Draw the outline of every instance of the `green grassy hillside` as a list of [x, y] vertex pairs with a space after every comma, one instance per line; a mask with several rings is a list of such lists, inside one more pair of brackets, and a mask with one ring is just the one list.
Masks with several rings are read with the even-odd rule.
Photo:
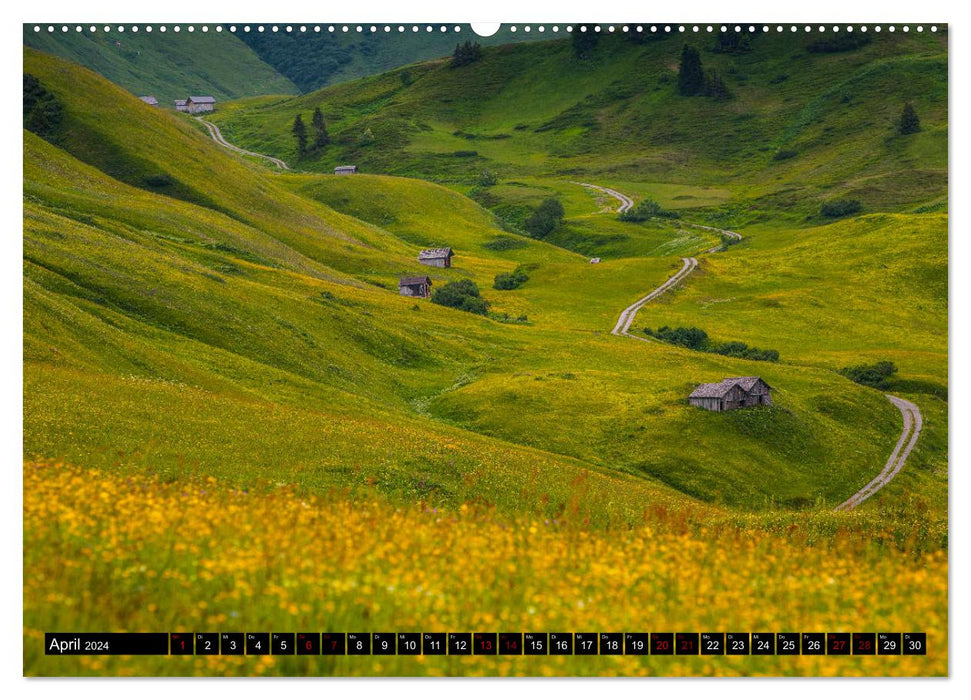
[[[185, 116], [154, 111], [91, 73], [30, 50], [24, 66], [64, 103], [66, 117], [51, 146], [30, 135], [25, 144], [26, 292], [25, 349], [29, 363], [54, 364], [64, 371], [44, 374], [69, 384], [84, 372], [143, 377], [303, 409], [359, 416], [363, 405], [395, 421], [468, 431], [578, 462], [595, 471], [630, 474], [704, 500], [757, 509], [776, 503], [805, 507], [845, 499], [881, 465], [899, 429], [899, 415], [878, 392], [855, 385], [832, 370], [874, 358], [897, 360], [910, 390], [938, 397], [946, 383], [943, 215], [876, 217], [798, 230], [758, 229], [750, 240], [706, 257], [690, 283], [642, 311], [635, 326], [685, 323], [706, 328], [713, 336], [781, 350], [783, 363], [758, 363], [607, 335], [620, 310], [671, 275], [682, 257], [710, 249], [719, 238], [679, 222], [623, 224], [586, 187], [550, 178], [525, 179], [516, 186], [559, 195], [567, 204], [562, 236], [580, 236], [591, 249], [618, 252], [598, 266], [561, 247], [503, 231], [496, 216], [455, 191], [417, 180], [368, 176], [275, 175], [217, 147]], [[458, 252], [455, 268], [429, 271], [436, 284], [466, 276], [479, 283], [496, 319], [526, 317], [527, 324], [506, 324], [396, 296], [396, 275], [416, 273], [415, 255], [423, 245], [452, 245]], [[742, 374], [762, 374], [778, 390], [776, 409], [722, 417], [698, 412], [683, 403], [693, 384]], [[91, 416], [80, 414], [73, 446], [64, 433], [30, 429], [27, 445], [39, 457], [66, 452], [79, 457], [122, 431], [84, 428]], [[518, 265], [528, 268], [531, 280], [515, 291], [492, 290], [491, 277]], [[227, 437], [217, 450], [192, 450], [193, 461], [217, 469]], [[155, 466], [164, 470], [187, 455], [167, 446]], [[835, 295], [859, 279], [867, 288], [842, 304]], [[829, 347], [822, 342], [826, 327], [839, 333]], [[698, 455], [685, 457], [686, 436]], [[902, 298], [913, 308], [897, 314]], [[941, 463], [931, 450], [927, 464]]]
[[54, 33], [48, 33], [46, 24], [36, 33], [32, 23], [23, 26], [23, 44], [72, 61], [95, 71], [136, 95], [155, 95], [163, 107], [174, 108], [173, 100], [201, 94], [214, 96], [219, 100], [266, 94], [291, 94], [298, 91], [293, 83], [265, 62], [243, 42], [229, 32], [201, 31], [198, 25], [192, 33], [188, 31], [189, 25], [180, 25], [181, 31], [175, 33], [173, 25], [167, 25], [168, 32], [159, 32], [160, 25], [154, 25], [155, 32], [118, 32], [113, 25], [111, 32], [105, 33], [101, 24], [95, 33], [88, 32], [88, 25], [79, 33], [72, 24], [66, 33], [58, 25]]

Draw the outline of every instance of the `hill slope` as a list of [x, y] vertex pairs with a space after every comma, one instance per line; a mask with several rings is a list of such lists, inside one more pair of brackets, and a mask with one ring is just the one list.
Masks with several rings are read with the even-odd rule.
[[184, 99], [188, 95], [210, 94], [221, 100], [257, 95], [296, 93], [297, 89], [292, 82], [266, 63], [244, 43], [229, 32], [188, 32], [188, 25], [180, 25], [181, 31], [176, 33], [170, 25], [165, 33], [158, 31], [161, 25], [154, 25], [155, 32], [110, 32], [105, 34], [101, 25], [94, 34], [86, 30], [75, 33], [73, 24], [67, 33], [58, 30], [50, 34], [45, 26], [35, 33], [33, 24], [23, 25], [23, 44], [72, 61], [95, 71], [136, 95], [155, 95], [164, 107], [173, 107], [173, 99]]

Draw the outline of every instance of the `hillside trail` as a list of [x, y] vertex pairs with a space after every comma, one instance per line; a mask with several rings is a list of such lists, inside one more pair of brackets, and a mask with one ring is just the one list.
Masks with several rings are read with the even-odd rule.
[[200, 117], [194, 117], [199, 121], [206, 126], [213, 140], [218, 144], [226, 148], [242, 154], [265, 159], [271, 162], [282, 170], [290, 170], [289, 166], [282, 160], [274, 157], [243, 149], [232, 144], [225, 139], [217, 125]]
[[[889, 483], [903, 468], [920, 435], [923, 425], [922, 413], [915, 404], [902, 398], [887, 394], [886, 398], [899, 409], [903, 418], [903, 429], [894, 449], [882, 470], [866, 485], [833, 510], [837, 512], [853, 509], [868, 499]], [[629, 330], [638, 311], [646, 304], [662, 295], [685, 279], [698, 265], [697, 258], [682, 258], [682, 267], [662, 284], [622, 311], [612, 331], [614, 335], [624, 336], [646, 342], [652, 342], [645, 338], [631, 334]], [[585, 183], [575, 183], [610, 194], [622, 202], [618, 212], [622, 212], [634, 205], [631, 198], [611, 189]], [[737, 240], [742, 240], [741, 233], [697, 224], [686, 223], [685, 225], [712, 231]], [[705, 252], [711, 253], [720, 251], [718, 246]]]
[[621, 203], [617, 209], [617, 213], [624, 213], [633, 207], [634, 202], [631, 198], [613, 189], [592, 184], [586, 183], [572, 183], [588, 188], [600, 191], [620, 201]]

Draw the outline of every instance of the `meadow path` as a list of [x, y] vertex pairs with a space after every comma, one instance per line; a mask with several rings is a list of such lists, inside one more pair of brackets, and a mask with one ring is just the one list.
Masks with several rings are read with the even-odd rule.
[[628, 333], [631, 324], [640, 308], [676, 285], [694, 270], [699, 262], [694, 258], [682, 258], [683, 265], [681, 269], [661, 285], [644, 297], [623, 310], [611, 333], [631, 337], [640, 340], [646, 340]]
[[226, 148], [242, 154], [262, 158], [268, 160], [283, 170], [290, 170], [289, 166], [282, 160], [274, 157], [250, 151], [236, 146], [228, 142], [223, 136], [218, 126], [197, 116], [196, 119], [206, 126], [211, 136], [216, 143]]
[[834, 509], [836, 511], [851, 510], [883, 488], [902, 469], [920, 434], [923, 425], [922, 416], [918, 407], [911, 402], [892, 395], [886, 395], [891, 402], [898, 407], [903, 417], [903, 429], [899, 439], [885, 466], [877, 476], [851, 497]]
[[[852, 496], [833, 510], [837, 511], [851, 510], [875, 494], [894, 478], [904, 466], [919, 437], [923, 424], [922, 416], [918, 407], [912, 402], [889, 394], [885, 396], [900, 410], [903, 420], [903, 429], [900, 437], [886, 464], [879, 474]], [[694, 270], [699, 263], [693, 258], [682, 258], [683, 265], [680, 270], [649, 294], [623, 310], [611, 334], [633, 338], [643, 341], [648, 339], [630, 334], [629, 330], [638, 311], [646, 304], [675, 286]], [[632, 199], [611, 189], [579, 182], [583, 186], [599, 190], [614, 196], [622, 202], [619, 212], [625, 211], [632, 206]], [[742, 240], [741, 234], [733, 231], [697, 224], [686, 224], [693, 227], [713, 231], [730, 238]], [[717, 247], [706, 252], [717, 252]]]
[[634, 202], [631, 198], [613, 189], [587, 183], [574, 183], [588, 188], [597, 190], [606, 194], [620, 201], [621, 203], [617, 210], [617, 213], [624, 213], [633, 207]]

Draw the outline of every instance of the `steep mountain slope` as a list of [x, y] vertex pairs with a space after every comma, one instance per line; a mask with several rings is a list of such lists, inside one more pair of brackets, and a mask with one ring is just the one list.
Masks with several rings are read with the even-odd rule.
[[291, 94], [298, 91], [293, 83], [265, 62], [245, 44], [229, 32], [202, 31], [195, 25], [191, 33], [188, 25], [181, 25], [179, 33], [169, 24], [166, 32], [159, 31], [162, 25], [153, 25], [154, 32], [119, 32], [115, 26], [107, 34], [99, 24], [96, 32], [89, 32], [86, 24], [79, 33], [72, 24], [67, 32], [62, 32], [60, 26], [51, 34], [44, 25], [38, 33], [31, 23], [22, 27], [24, 45], [73, 61], [94, 71], [137, 95], [155, 95], [164, 107], [173, 107], [173, 100], [182, 99], [191, 94], [211, 94], [219, 100], [266, 94]]

